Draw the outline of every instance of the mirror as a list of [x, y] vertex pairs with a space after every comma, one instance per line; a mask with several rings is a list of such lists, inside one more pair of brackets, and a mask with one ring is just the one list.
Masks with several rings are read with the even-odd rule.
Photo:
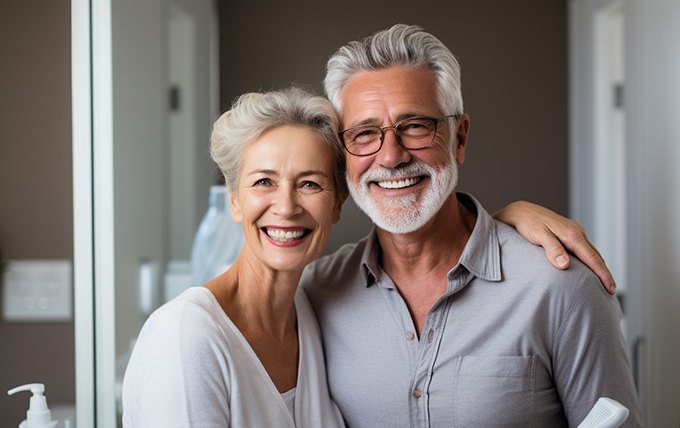
[[111, 2], [112, 30], [114, 195], [116, 339], [117, 370], [116, 381], [119, 387], [132, 343], [142, 323], [153, 309], [169, 298], [164, 279], [169, 276], [175, 282], [189, 279], [186, 275], [194, 233], [208, 205], [209, 188], [219, 178], [209, 156], [207, 144], [212, 121], [218, 115], [216, 71], [217, 22], [215, 4], [210, 0], [169, 0], [144, 2], [124, 1]]

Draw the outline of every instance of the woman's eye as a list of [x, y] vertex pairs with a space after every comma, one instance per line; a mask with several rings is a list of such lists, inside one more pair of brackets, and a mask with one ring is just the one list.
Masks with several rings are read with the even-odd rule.
[[312, 189], [319, 189], [320, 187], [321, 186], [317, 183], [312, 181], [304, 181], [301, 183], [301, 187], [303, 188]]
[[271, 186], [272, 184], [271, 180], [268, 178], [264, 178], [257, 180], [254, 184], [254, 186]]

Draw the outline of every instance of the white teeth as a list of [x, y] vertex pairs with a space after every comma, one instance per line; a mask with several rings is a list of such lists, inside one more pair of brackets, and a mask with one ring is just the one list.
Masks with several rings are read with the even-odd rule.
[[396, 181], [381, 181], [377, 183], [381, 188], [392, 189], [396, 189], [408, 187], [416, 184], [420, 180], [417, 178], [407, 178], [409, 179], [404, 179]]
[[280, 242], [287, 242], [295, 240], [300, 238], [304, 234], [304, 230], [288, 231], [273, 229], [267, 229], [266, 232], [269, 237], [274, 240]]

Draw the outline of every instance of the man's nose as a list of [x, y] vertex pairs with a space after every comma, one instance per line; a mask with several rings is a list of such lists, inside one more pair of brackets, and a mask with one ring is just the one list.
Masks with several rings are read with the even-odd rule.
[[397, 132], [394, 128], [386, 128], [383, 132], [383, 143], [381, 148], [377, 155], [377, 160], [381, 166], [388, 168], [393, 168], [410, 161], [411, 157], [410, 152], [401, 145], [398, 139], [399, 138]]

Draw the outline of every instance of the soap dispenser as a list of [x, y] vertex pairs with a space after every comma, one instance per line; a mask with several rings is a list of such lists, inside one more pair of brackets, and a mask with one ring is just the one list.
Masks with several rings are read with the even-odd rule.
[[18, 392], [25, 391], [29, 391], [33, 394], [30, 399], [29, 408], [26, 413], [26, 419], [19, 424], [19, 428], [53, 428], [57, 426], [57, 421], [52, 421], [50, 411], [47, 405], [47, 401], [44, 395], [45, 388], [43, 384], [37, 383], [33, 383], [16, 387], [8, 391], [8, 395], [12, 395]]

